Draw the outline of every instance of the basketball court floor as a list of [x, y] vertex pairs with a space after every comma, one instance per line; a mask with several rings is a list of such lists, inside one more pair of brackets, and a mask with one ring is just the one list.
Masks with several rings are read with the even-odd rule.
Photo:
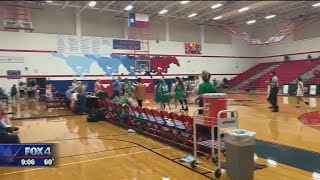
[[[7, 180], [55, 179], [64, 180], [84, 180], [89, 179], [102, 180], [106, 179], [161, 180], [189, 179], [198, 180], [213, 178], [213, 174], [203, 169], [198, 168], [192, 169], [188, 163], [179, 163], [179, 159], [189, 154], [188, 153], [137, 134], [128, 134], [127, 130], [104, 121], [93, 123], [88, 123], [85, 116], [72, 115], [67, 111], [60, 109], [54, 109], [46, 113], [44, 104], [34, 101], [11, 102], [8, 106], [8, 112], [13, 112], [13, 124], [21, 128], [19, 134], [22, 143], [58, 143], [57, 167], [48, 169], [0, 168], [0, 180]], [[240, 118], [240, 128], [256, 132], [256, 154], [255, 158], [257, 163], [267, 165], [266, 169], [255, 170], [254, 179], [281, 179], [285, 180], [320, 179], [320, 174], [316, 173], [320, 171], [320, 146], [319, 131], [320, 122], [316, 122], [318, 113], [309, 113], [317, 111], [320, 104], [320, 98], [304, 98], [310, 101], [311, 107], [302, 106], [299, 110], [295, 108], [296, 101], [294, 97], [279, 96], [280, 113], [274, 113], [269, 111], [265, 95], [228, 94], [228, 108], [238, 110]], [[198, 158], [203, 162], [203, 166], [213, 170], [217, 168], [212, 162], [204, 157]], [[156, 107], [151, 97], [144, 104], [149, 107]], [[195, 104], [191, 106], [188, 114], [192, 114]], [[225, 172], [220, 179], [228, 179]]]

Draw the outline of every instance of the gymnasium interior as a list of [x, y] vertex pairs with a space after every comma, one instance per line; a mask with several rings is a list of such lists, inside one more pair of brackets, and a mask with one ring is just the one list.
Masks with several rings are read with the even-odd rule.
[[[193, 180], [212, 179], [235, 180], [320, 180], [320, 115], [318, 107], [320, 91], [320, 1], [0, 1], [0, 180], [7, 180], [168, 180]], [[43, 147], [51, 149], [49, 153], [40, 151]]]

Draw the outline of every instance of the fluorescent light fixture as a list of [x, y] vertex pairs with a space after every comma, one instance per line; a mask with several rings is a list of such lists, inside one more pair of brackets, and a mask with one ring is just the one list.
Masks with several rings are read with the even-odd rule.
[[126, 11], [130, 11], [133, 7], [133, 5], [129, 5], [124, 8]]
[[218, 17], [214, 17], [213, 20], [217, 20], [222, 18], [222, 16], [216, 16]]
[[49, 3], [52, 2], [54, 1], [52, 1], [45, 1]]
[[184, 4], [186, 4], [190, 2], [191, 1], [182, 1], [179, 3]]
[[319, 7], [320, 5], [320, 3], [316, 3], [316, 4], [311, 5], [314, 7]]
[[245, 22], [248, 24], [252, 24], [256, 22], [256, 20], [252, 20]]
[[159, 13], [159, 14], [163, 14], [169, 11], [166, 9], [163, 10], [162, 9]]
[[190, 17], [190, 18], [196, 16], [197, 14], [198, 13], [193, 13], [187, 16]]
[[264, 18], [266, 19], [270, 19], [275, 17], [277, 15], [269, 15]]
[[93, 7], [96, 5], [96, 1], [90, 1], [88, 5], [88, 6]]
[[214, 9], [218, 8], [222, 6], [223, 5], [219, 3], [219, 4], [212, 5], [211, 8]]
[[241, 13], [242, 12], [244, 12], [249, 10], [249, 7], [245, 7], [240, 9], [237, 11]]

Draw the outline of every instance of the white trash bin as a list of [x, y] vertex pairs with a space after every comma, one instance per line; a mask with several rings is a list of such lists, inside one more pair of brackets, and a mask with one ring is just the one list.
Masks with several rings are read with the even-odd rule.
[[255, 136], [255, 132], [248, 131], [240, 129], [235, 130], [224, 131], [224, 135], [226, 152], [226, 167], [227, 175], [233, 180], [249, 180], [253, 179], [254, 165], [254, 158]]

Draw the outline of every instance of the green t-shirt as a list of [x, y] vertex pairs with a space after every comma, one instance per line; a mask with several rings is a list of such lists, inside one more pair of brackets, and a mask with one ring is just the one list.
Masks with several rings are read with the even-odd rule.
[[134, 93], [134, 88], [130, 86], [129, 85], [126, 89], [126, 93]]
[[200, 84], [198, 89], [198, 93], [196, 94], [201, 95], [207, 93], [216, 93], [217, 91], [216, 92], [216, 87], [212, 84], [209, 82], [204, 82]]

